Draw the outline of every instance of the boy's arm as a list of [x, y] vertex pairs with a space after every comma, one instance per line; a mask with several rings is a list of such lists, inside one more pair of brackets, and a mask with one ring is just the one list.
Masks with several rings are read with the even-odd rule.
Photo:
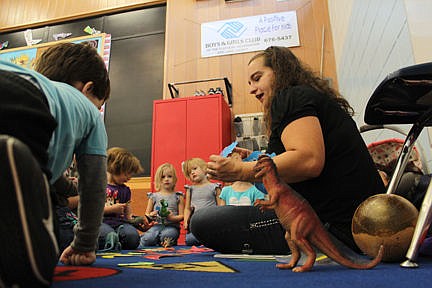
[[89, 251], [94, 251], [97, 247], [97, 241], [99, 233], [99, 228], [101, 224], [103, 215], [106, 194], [105, 191], [107, 183], [106, 172], [106, 156], [98, 155], [82, 155], [77, 160], [80, 179], [78, 190], [80, 197], [78, 209], [78, 214], [79, 220], [77, 224], [74, 228], [75, 236], [71, 245], [73, 249], [84, 252]]

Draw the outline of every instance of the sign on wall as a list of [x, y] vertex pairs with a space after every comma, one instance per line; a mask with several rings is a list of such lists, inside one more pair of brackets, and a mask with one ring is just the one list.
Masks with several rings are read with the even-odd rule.
[[296, 11], [290, 11], [278, 13], [268, 14], [204, 23], [201, 24], [201, 57], [208, 57], [250, 52], [263, 50], [270, 46], [277, 46], [294, 47], [300, 45], [298, 31]]

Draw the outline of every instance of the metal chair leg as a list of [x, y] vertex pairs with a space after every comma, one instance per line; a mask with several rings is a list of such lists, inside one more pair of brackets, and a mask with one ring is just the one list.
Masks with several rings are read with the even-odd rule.
[[417, 123], [413, 125], [413, 126], [408, 133], [402, 148], [392, 176], [388, 186], [386, 194], [393, 194], [395, 191], [399, 183], [409, 159], [412, 150], [416, 141], [422, 130], [424, 126], [420, 125]]
[[416, 225], [411, 243], [406, 255], [407, 260], [400, 264], [401, 267], [408, 268], [414, 268], [418, 267], [417, 260], [419, 248], [422, 240], [423, 240], [428, 230], [432, 220], [432, 180], [429, 185], [421, 207]]

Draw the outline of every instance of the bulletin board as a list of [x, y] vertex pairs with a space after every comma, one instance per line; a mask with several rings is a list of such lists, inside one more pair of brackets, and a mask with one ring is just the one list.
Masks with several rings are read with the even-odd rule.
[[[86, 42], [96, 49], [103, 58], [108, 71], [109, 65], [110, 52], [111, 44], [111, 34], [101, 33], [101, 34], [97, 34], [86, 36], [72, 38], [68, 38], [51, 42], [43, 43], [30, 46], [9, 49], [4, 51], [0, 51], [0, 60], [5, 60], [29, 69], [33, 69], [37, 59], [44, 51], [50, 47], [63, 42], [77, 43], [81, 43]], [[100, 110], [102, 117], [104, 117], [105, 113], [105, 103]]]
[[68, 38], [56, 41], [38, 44], [30, 46], [8, 49], [4, 51], [0, 51], [0, 60], [3, 60], [11, 62], [26, 68], [33, 69], [37, 58], [48, 48], [62, 42], [70, 42], [75, 43], [88, 42], [92, 46], [98, 50], [98, 52], [103, 58], [108, 70], [111, 42], [111, 34], [102, 33], [98, 34], [73, 38]]

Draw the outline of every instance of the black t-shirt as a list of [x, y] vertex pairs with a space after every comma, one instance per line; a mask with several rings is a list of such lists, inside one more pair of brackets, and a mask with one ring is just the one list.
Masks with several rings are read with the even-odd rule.
[[340, 106], [334, 99], [308, 86], [294, 86], [281, 91], [275, 96], [271, 109], [272, 120], [271, 133], [268, 149], [269, 153], [281, 154], [286, 151], [281, 140], [281, 135], [285, 127], [294, 120], [307, 116], [314, 116], [318, 118], [321, 126], [325, 147], [325, 163], [322, 173], [316, 178], [296, 183], [289, 183], [295, 190], [308, 200], [317, 213], [322, 222], [337, 223], [350, 223], [356, 208], [369, 196], [379, 193], [384, 193], [385, 189], [371, 157], [354, 121]]

